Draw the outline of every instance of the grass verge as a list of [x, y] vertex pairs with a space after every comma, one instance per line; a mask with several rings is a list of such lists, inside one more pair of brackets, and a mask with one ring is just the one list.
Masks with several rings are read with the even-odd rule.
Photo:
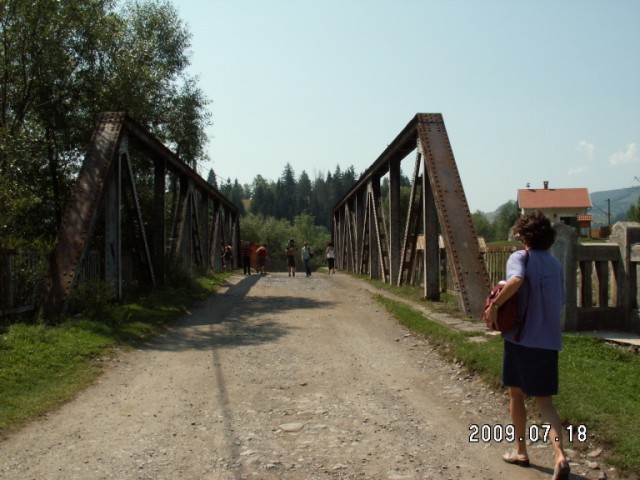
[[56, 326], [14, 324], [0, 328], [0, 436], [28, 421], [66, 402], [93, 381], [101, 373], [99, 358], [111, 355], [116, 350], [130, 347], [160, 332], [198, 301], [202, 300], [221, 285], [229, 274], [223, 274], [199, 279], [195, 282], [186, 282], [183, 287], [159, 289], [132, 303], [101, 308], [99, 316], [75, 316]]
[[[565, 425], [574, 427], [574, 442], [566, 446], [579, 450], [587, 445], [578, 434], [578, 426], [584, 426], [579, 432], [586, 432], [588, 440], [606, 446], [606, 462], [626, 474], [640, 471], [640, 355], [620, 347], [608, 344], [597, 338], [565, 334], [563, 350], [560, 355], [560, 392], [553, 400]], [[404, 325], [414, 332], [425, 336], [433, 347], [447, 358], [462, 362], [469, 371], [480, 376], [489, 386], [501, 388], [502, 339], [496, 336], [487, 342], [479, 343], [470, 341], [468, 333], [455, 331], [437, 322], [428, 319], [419, 311], [403, 303], [394, 301], [380, 295], [375, 295], [376, 300]]]

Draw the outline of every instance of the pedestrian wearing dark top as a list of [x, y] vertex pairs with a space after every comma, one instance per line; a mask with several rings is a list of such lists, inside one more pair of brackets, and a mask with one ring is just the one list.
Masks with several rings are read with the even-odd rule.
[[233, 269], [233, 252], [231, 243], [229, 243], [224, 249], [222, 257], [223, 261], [223, 272], [231, 272]]
[[325, 256], [327, 260], [329, 274], [335, 274], [335, 262], [336, 254], [334, 244], [330, 242], [325, 250]]
[[287, 260], [287, 265], [289, 276], [295, 276], [296, 269], [295, 258], [297, 250], [294, 239], [290, 239], [288, 243], [285, 247], [285, 253]]
[[519, 317], [526, 316], [518, 342], [516, 338], [517, 328], [504, 334], [503, 384], [508, 387], [511, 417], [515, 430], [516, 442], [515, 449], [502, 457], [505, 462], [524, 467], [530, 466], [526, 442], [527, 413], [524, 399], [528, 396], [533, 396], [544, 423], [550, 425], [549, 438], [553, 447], [555, 462], [553, 480], [568, 480], [571, 472], [563, 446], [563, 428], [561, 420], [552, 402], [552, 396], [558, 393], [558, 356], [562, 346], [562, 336], [561, 313], [565, 300], [563, 272], [559, 261], [548, 251], [555, 239], [555, 231], [548, 218], [538, 211], [526, 214], [517, 220], [514, 230], [527, 249], [514, 252], [507, 261], [507, 282], [491, 308], [484, 313], [485, 321], [491, 324], [496, 320], [498, 308], [513, 295], [518, 295]]
[[245, 275], [251, 275], [251, 257], [252, 251], [250, 243], [247, 241], [245, 241], [242, 247], [241, 253], [242, 255], [243, 270]]
[[311, 251], [309, 242], [304, 242], [304, 245], [301, 251], [301, 255], [305, 268], [306, 276], [309, 277], [311, 276], [311, 259], [313, 255]]

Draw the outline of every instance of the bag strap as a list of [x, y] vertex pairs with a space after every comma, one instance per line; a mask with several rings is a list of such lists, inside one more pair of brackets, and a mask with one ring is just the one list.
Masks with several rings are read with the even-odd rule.
[[[515, 340], [519, 343], [522, 330], [526, 321], [527, 312], [528, 310], [531, 290], [530, 285], [528, 287], [527, 300], [523, 317], [523, 319], [519, 322], [518, 329], [514, 338]], [[525, 272], [524, 281], [528, 281], [526, 274], [526, 269], [528, 264], [529, 258], [529, 251], [525, 249]]]

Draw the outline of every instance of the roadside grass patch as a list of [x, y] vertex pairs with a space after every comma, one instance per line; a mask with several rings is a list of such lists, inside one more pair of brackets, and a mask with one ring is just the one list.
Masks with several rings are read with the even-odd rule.
[[[559, 362], [560, 387], [559, 394], [554, 397], [554, 402], [565, 426], [573, 426], [574, 438], [572, 443], [566, 443], [567, 447], [579, 450], [588, 448], [591, 441], [605, 447], [606, 462], [624, 473], [640, 472], [640, 355], [621, 347], [609, 344], [597, 338], [572, 334], [563, 334], [564, 345]], [[374, 295], [375, 300], [383, 306], [401, 323], [417, 334], [424, 335], [435, 349], [446, 358], [460, 362], [471, 372], [478, 375], [492, 388], [502, 389], [501, 376], [503, 341], [498, 335], [485, 342], [480, 343], [469, 341], [470, 334], [453, 330], [424, 316], [421, 312], [403, 303], [392, 300], [381, 295]], [[587, 442], [581, 442], [576, 431], [581, 424], [586, 428]], [[533, 415], [538, 415], [535, 406], [531, 405], [530, 410]]]
[[86, 325], [76, 325], [66, 323], [58, 327], [32, 326], [19, 324], [13, 325], [3, 331], [0, 337], [0, 431], [29, 419], [35, 415], [41, 414], [73, 397], [76, 392], [91, 382], [100, 371], [97, 365], [87, 360], [105, 352], [114, 347], [114, 342], [103, 334], [87, 330]]
[[77, 393], [95, 380], [102, 370], [100, 359], [111, 356], [117, 349], [126, 349], [159, 333], [196, 303], [203, 300], [220, 286], [230, 274], [222, 274], [198, 279], [179, 288], [161, 288], [137, 299], [135, 303], [116, 305], [101, 305], [97, 311], [101, 314], [97, 318], [86, 315], [76, 315], [55, 326], [16, 324], [0, 327], [0, 435], [18, 427], [34, 417], [45, 413], [74, 397]]
[[377, 288], [414, 302], [422, 303], [426, 305], [435, 312], [453, 315], [458, 315], [461, 313], [458, 303], [458, 299], [456, 295], [452, 295], [445, 292], [441, 292], [439, 301], [424, 300], [424, 287], [417, 285], [405, 285], [399, 286], [392, 284], [386, 283], [378, 279], [372, 279], [364, 275], [351, 275], [369, 283]]
[[560, 389], [556, 402], [561, 413], [573, 426], [584, 425], [589, 433], [605, 443], [610, 451], [608, 462], [617, 467], [627, 471], [640, 472], [640, 355], [617, 345], [612, 345], [598, 338], [572, 334], [564, 334], [564, 348], [560, 355]]

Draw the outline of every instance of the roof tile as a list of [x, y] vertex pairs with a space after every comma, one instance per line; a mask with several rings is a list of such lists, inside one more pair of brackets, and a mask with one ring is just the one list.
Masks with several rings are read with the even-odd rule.
[[518, 204], [520, 208], [527, 209], [558, 208], [588, 208], [593, 207], [587, 188], [575, 188], [553, 189], [547, 188], [545, 189], [522, 189], [518, 190]]

